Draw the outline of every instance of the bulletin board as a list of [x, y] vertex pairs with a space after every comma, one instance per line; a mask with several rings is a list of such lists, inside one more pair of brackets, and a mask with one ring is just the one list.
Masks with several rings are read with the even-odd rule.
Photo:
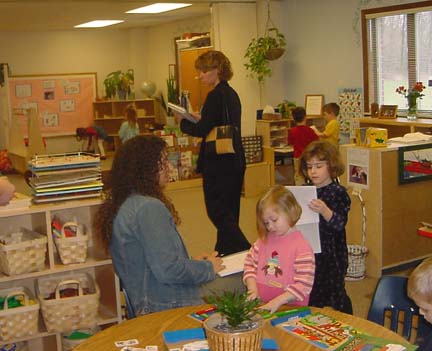
[[[56, 74], [21, 76], [12, 76], [9, 78], [10, 96], [10, 104], [12, 111], [21, 109], [34, 108], [36, 111], [40, 128], [43, 135], [70, 134], [75, 134], [76, 128], [81, 127], [87, 127], [91, 125], [93, 120], [93, 104], [97, 95], [97, 78], [96, 73], [80, 73], [76, 74]], [[22, 127], [23, 135], [28, 135], [26, 118], [22, 115], [12, 113], [11, 118], [20, 119], [19, 123]]]

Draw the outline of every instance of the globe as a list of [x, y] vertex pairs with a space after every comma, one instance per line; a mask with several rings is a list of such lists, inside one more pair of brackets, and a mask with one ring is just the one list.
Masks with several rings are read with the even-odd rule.
[[150, 97], [155, 93], [156, 89], [156, 85], [154, 82], [150, 81], [143, 81], [141, 85], [141, 92], [148, 97]]

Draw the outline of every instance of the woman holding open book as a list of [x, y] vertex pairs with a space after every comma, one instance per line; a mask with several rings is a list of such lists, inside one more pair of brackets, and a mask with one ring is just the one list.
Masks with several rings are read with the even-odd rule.
[[95, 220], [95, 227], [105, 246], [111, 253], [114, 267], [129, 298], [135, 314], [145, 314], [178, 307], [201, 304], [204, 302], [201, 297], [213, 290], [237, 289], [242, 286], [241, 277], [216, 278], [216, 273], [223, 268], [220, 257], [216, 257], [216, 253], [206, 254], [191, 259], [176, 226], [180, 220], [172, 202], [164, 195], [164, 188], [169, 179], [169, 166], [167, 145], [160, 137], [152, 136], [138, 136], [128, 141], [119, 148], [113, 161], [110, 177], [111, 190], [107, 193], [107, 199], [100, 207]]
[[[203, 138], [197, 163], [197, 172], [203, 174], [203, 187], [206, 209], [209, 218], [217, 229], [217, 238], [215, 249], [220, 255], [226, 255], [250, 249], [250, 244], [239, 227], [240, 205], [240, 199], [245, 169], [245, 159], [243, 147], [241, 141], [241, 104], [238, 94], [228, 83], [233, 74], [230, 62], [226, 56], [220, 51], [210, 50], [199, 56], [195, 62], [195, 68], [200, 72], [199, 77], [202, 83], [214, 88], [208, 94], [201, 111], [200, 115], [191, 113], [198, 118], [198, 122], [194, 123], [179, 115], [180, 121], [180, 127], [183, 132], [193, 136]], [[233, 135], [234, 153], [228, 154], [214, 154], [209, 152], [204, 140], [214, 127], [227, 124], [227, 114], [235, 130]]]

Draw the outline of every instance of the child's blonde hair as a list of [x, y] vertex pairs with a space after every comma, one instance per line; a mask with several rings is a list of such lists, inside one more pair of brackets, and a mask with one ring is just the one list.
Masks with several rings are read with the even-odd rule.
[[274, 207], [278, 211], [282, 212], [287, 215], [290, 220], [291, 228], [295, 225], [300, 218], [302, 210], [295, 197], [288, 189], [281, 185], [276, 185], [272, 187], [258, 200], [256, 208], [257, 228], [258, 234], [261, 238], [265, 239], [267, 235], [267, 231], [264, 223], [262, 217], [264, 210], [270, 207]]
[[420, 299], [426, 301], [432, 301], [432, 258], [424, 260], [419, 266], [417, 266], [414, 270], [409, 277], [407, 288], [408, 296], [413, 299]]
[[137, 121], [137, 112], [135, 108], [132, 104], [131, 104], [127, 106], [124, 113], [125, 115], [125, 117], [131, 127], [135, 128]]
[[341, 159], [340, 154], [336, 146], [326, 141], [314, 141], [307, 146], [303, 152], [300, 158], [300, 171], [303, 176], [308, 180], [307, 162], [314, 157], [321, 161], [326, 161], [328, 164], [328, 168], [331, 178], [335, 179], [344, 173], [345, 167]]

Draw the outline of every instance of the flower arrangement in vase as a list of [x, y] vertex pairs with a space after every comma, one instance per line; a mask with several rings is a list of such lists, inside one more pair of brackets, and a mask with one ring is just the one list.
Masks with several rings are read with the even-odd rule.
[[396, 90], [396, 93], [398, 93], [402, 95], [406, 98], [407, 98], [408, 106], [407, 119], [410, 120], [415, 120], [417, 117], [417, 99], [422, 99], [423, 95], [424, 97], [423, 90], [427, 88], [424, 86], [422, 82], [416, 82], [416, 83], [411, 89], [407, 89], [403, 86], [399, 86]]

